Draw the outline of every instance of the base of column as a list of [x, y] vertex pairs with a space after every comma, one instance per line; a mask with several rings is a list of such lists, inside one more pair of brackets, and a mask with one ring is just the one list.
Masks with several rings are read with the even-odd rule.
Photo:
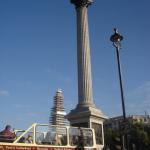
[[104, 115], [101, 110], [97, 109], [94, 105], [94, 104], [90, 106], [86, 106], [84, 105], [78, 104], [76, 108], [72, 110], [71, 111], [66, 117], [69, 121], [72, 126], [88, 127], [91, 127], [90, 120], [92, 119], [97, 120], [101, 122], [103, 122], [106, 118], [107, 120], [107, 116]]
[[104, 146], [104, 139], [103, 124], [104, 120], [108, 119], [106, 118], [108, 117], [104, 115], [101, 110], [100, 110], [95, 107], [88, 106], [86, 107], [78, 104], [76, 108], [72, 110], [71, 111], [66, 117], [69, 121], [71, 126], [79, 127], [92, 128], [95, 130], [96, 141], [97, 149], [102, 149]]

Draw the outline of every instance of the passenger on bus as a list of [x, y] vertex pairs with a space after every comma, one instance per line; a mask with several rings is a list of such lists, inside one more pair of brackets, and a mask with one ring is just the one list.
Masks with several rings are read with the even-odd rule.
[[26, 142], [25, 137], [21, 137], [19, 141], [17, 142], [20, 143], [25, 143]]
[[66, 135], [62, 135], [61, 140], [61, 144], [63, 145], [67, 145], [67, 136]]
[[55, 143], [53, 144], [58, 145], [62, 145], [61, 140], [61, 139], [60, 135], [57, 135], [56, 133], [55, 139]]
[[45, 137], [42, 141], [43, 144], [53, 144], [53, 139], [51, 133], [52, 132], [47, 131], [49, 132], [47, 132]]
[[28, 135], [27, 139], [26, 139], [25, 143], [33, 143], [33, 139], [31, 135]]
[[10, 125], [6, 125], [5, 129], [4, 130], [0, 132], [0, 136], [1, 138], [10, 139], [14, 139], [16, 136], [14, 132], [12, 130]]

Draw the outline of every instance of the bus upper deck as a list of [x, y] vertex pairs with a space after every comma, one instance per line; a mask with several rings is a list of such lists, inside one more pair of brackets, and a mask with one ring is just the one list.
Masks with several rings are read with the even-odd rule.
[[26, 130], [15, 130], [15, 135], [17, 136], [13, 139], [8, 139], [4, 137], [0, 137], [0, 150], [6, 150], [8, 149], [13, 150], [17, 149], [18, 150], [26, 150], [24, 149], [33, 150], [51, 150], [55, 148], [55, 150], [61, 148], [59, 149], [64, 148], [67, 150], [68, 148], [70, 149], [81, 148], [89, 149], [90, 147], [90, 150], [96, 148], [95, 134], [93, 129], [87, 128], [72, 127], [66, 126], [59, 126], [43, 124], [34, 124]]

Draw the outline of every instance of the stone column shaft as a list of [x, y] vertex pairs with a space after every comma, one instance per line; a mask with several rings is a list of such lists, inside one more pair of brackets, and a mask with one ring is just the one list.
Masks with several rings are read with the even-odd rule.
[[[78, 104], [76, 108], [72, 110], [71, 111], [66, 117], [70, 122], [71, 126], [84, 127], [91, 127], [96, 129], [98, 127], [97, 126], [102, 129], [103, 120], [106, 118], [104, 114], [98, 109], [96, 107], [93, 100], [92, 80], [91, 69], [90, 46], [89, 37], [88, 20], [88, 16], [87, 12], [88, 10], [88, 6], [92, 4], [93, 0], [71, 0], [71, 3], [75, 4], [77, 16], [77, 53], [78, 73]], [[101, 135], [103, 136], [102, 130], [95, 131], [97, 131], [96, 135]], [[102, 149], [103, 145], [99, 145], [98, 149]], [[99, 136], [95, 138], [99, 140]]]
[[89, 34], [88, 23], [87, 7], [86, 6], [76, 7], [77, 17], [77, 50], [78, 74], [78, 106], [86, 106], [93, 105], [93, 100], [92, 85], [91, 68], [90, 50]]

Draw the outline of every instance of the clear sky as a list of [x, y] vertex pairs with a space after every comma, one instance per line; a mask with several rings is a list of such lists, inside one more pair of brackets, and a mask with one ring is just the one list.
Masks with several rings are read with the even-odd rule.
[[[0, 128], [3, 128], [5, 124], [10, 124], [16, 128], [27, 128], [32, 122], [48, 123], [49, 115], [56, 89], [61, 88], [63, 91], [66, 111], [69, 112], [70, 109], [75, 108], [77, 101], [77, 78], [76, 45], [76, 19], [74, 6], [67, 0], [0, 0]], [[104, 113], [110, 117], [122, 114], [120, 92], [119, 88], [118, 75], [115, 50], [112, 45], [109, 39], [113, 31], [116, 26], [124, 37], [122, 44], [121, 57], [123, 73], [124, 87], [126, 108], [127, 114], [143, 114], [146, 112], [150, 115], [150, 71], [149, 67], [150, 63], [150, 21], [149, 17], [150, 11], [150, 0], [114, 0], [94, 0], [94, 4], [89, 7], [89, 20], [90, 36], [93, 83], [94, 102]]]

